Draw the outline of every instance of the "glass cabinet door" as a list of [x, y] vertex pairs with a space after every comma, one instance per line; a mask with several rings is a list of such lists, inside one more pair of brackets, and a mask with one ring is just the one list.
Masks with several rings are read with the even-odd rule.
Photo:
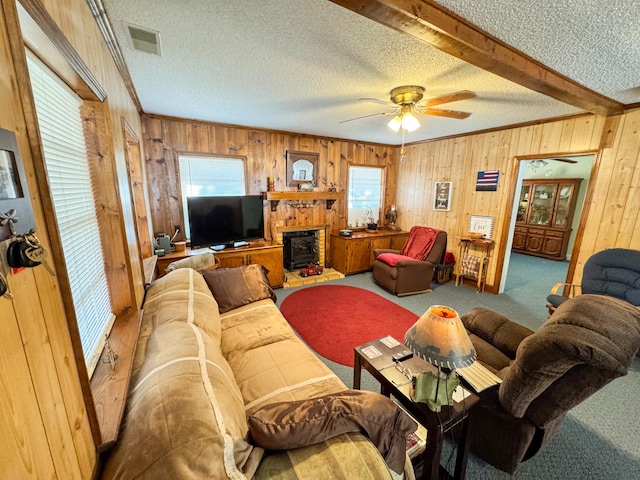
[[523, 222], [526, 220], [526, 216], [529, 197], [531, 186], [529, 185], [523, 185], [521, 189], [518, 206], [517, 216], [516, 221], [519, 222]]
[[531, 204], [531, 209], [528, 222], [529, 224], [550, 226], [552, 221], [556, 191], [556, 185], [534, 185], [533, 192], [533, 199], [530, 198]]
[[561, 227], [565, 227], [567, 222], [567, 218], [568, 210], [573, 193], [574, 188], [572, 184], [560, 184], [559, 188], [557, 209], [556, 210], [553, 226]]

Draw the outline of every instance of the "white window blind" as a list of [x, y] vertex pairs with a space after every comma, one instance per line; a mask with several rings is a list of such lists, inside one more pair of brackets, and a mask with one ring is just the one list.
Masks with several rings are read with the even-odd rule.
[[350, 166], [349, 171], [348, 208], [348, 225], [354, 227], [357, 225], [362, 227], [368, 221], [366, 211], [371, 210], [375, 222], [379, 221], [379, 210], [381, 205], [382, 191], [382, 177], [383, 169], [378, 167], [366, 167]]
[[190, 235], [187, 206], [187, 196], [237, 196], [246, 195], [244, 165], [243, 159], [237, 158], [179, 155], [180, 178], [183, 207], [183, 214], [185, 221], [185, 234], [188, 239]]
[[90, 375], [95, 367], [104, 344], [104, 336], [110, 329], [115, 318], [112, 313], [91, 180], [80, 111], [81, 99], [36, 58], [29, 55], [28, 63], [45, 160], [47, 176], [72, 294], [85, 361]]

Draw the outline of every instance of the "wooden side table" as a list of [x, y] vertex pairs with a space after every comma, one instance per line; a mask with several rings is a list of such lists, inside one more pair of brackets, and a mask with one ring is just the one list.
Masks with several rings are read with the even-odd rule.
[[[403, 343], [391, 348], [382, 342], [389, 336], [359, 346], [354, 348], [354, 366], [353, 389], [360, 389], [361, 369], [367, 370], [381, 384], [381, 393], [387, 396], [392, 396], [421, 424], [427, 429], [427, 444], [422, 455], [423, 465], [422, 480], [444, 478], [465, 479], [469, 444], [468, 430], [469, 426], [468, 418], [472, 408], [479, 402], [479, 397], [471, 392], [461, 402], [454, 402], [453, 407], [443, 406], [440, 413], [431, 412], [426, 404], [413, 402], [410, 397], [411, 381], [395, 365], [391, 357], [395, 353], [407, 349]], [[444, 469], [439, 466], [445, 434], [457, 427], [460, 427], [457, 445], [457, 453], [455, 469], [453, 477]], [[427, 371], [435, 372], [437, 368], [415, 356], [400, 363], [405, 372], [410, 371], [415, 374]], [[380, 353], [371, 359], [372, 347]]]
[[[484, 291], [486, 280], [487, 269], [490, 256], [494, 243], [492, 239], [474, 239], [466, 237], [456, 237], [459, 241], [460, 245], [456, 283], [456, 287], [462, 282], [464, 277], [472, 278], [477, 281], [477, 291], [480, 292]], [[465, 269], [465, 259], [468, 255], [477, 259], [477, 267], [472, 271]], [[469, 252], [472, 250], [478, 250], [478, 255], [474, 255]]]

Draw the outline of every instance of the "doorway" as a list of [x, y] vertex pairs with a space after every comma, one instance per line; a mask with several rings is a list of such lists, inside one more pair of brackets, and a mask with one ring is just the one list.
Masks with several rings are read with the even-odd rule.
[[[518, 174], [508, 239], [504, 257], [503, 272], [500, 284], [499, 292], [516, 297], [527, 296], [537, 308], [545, 309], [546, 297], [554, 284], [566, 281], [575, 241], [595, 158], [594, 154], [568, 155], [520, 159]], [[522, 225], [523, 213], [522, 200], [529, 201], [522, 183], [527, 184], [537, 179], [550, 182], [557, 178], [560, 183], [564, 179], [577, 179], [582, 179], [577, 188], [575, 207], [569, 228], [571, 229], [566, 247], [566, 260], [555, 260], [540, 254], [533, 255], [535, 247], [530, 249], [522, 248], [522, 233], [516, 234], [516, 227]], [[529, 241], [535, 246], [536, 237]], [[516, 249], [512, 248], [515, 241]], [[520, 233], [524, 230], [519, 228]]]

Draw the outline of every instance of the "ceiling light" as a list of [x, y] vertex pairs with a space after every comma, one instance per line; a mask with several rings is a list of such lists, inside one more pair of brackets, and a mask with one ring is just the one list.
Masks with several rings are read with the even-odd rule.
[[394, 117], [388, 124], [388, 127], [397, 132], [398, 132], [400, 128], [409, 132], [415, 131], [416, 129], [420, 127], [420, 123], [414, 115], [412, 114], [410, 106], [404, 106], [402, 112]]
[[396, 115], [390, 122], [389, 120], [388, 127], [390, 128], [396, 132], [398, 132], [402, 124], [402, 118], [400, 115]]
[[420, 127], [420, 124], [416, 117], [410, 112], [403, 113], [402, 122], [402, 128], [410, 132], [415, 130]]

